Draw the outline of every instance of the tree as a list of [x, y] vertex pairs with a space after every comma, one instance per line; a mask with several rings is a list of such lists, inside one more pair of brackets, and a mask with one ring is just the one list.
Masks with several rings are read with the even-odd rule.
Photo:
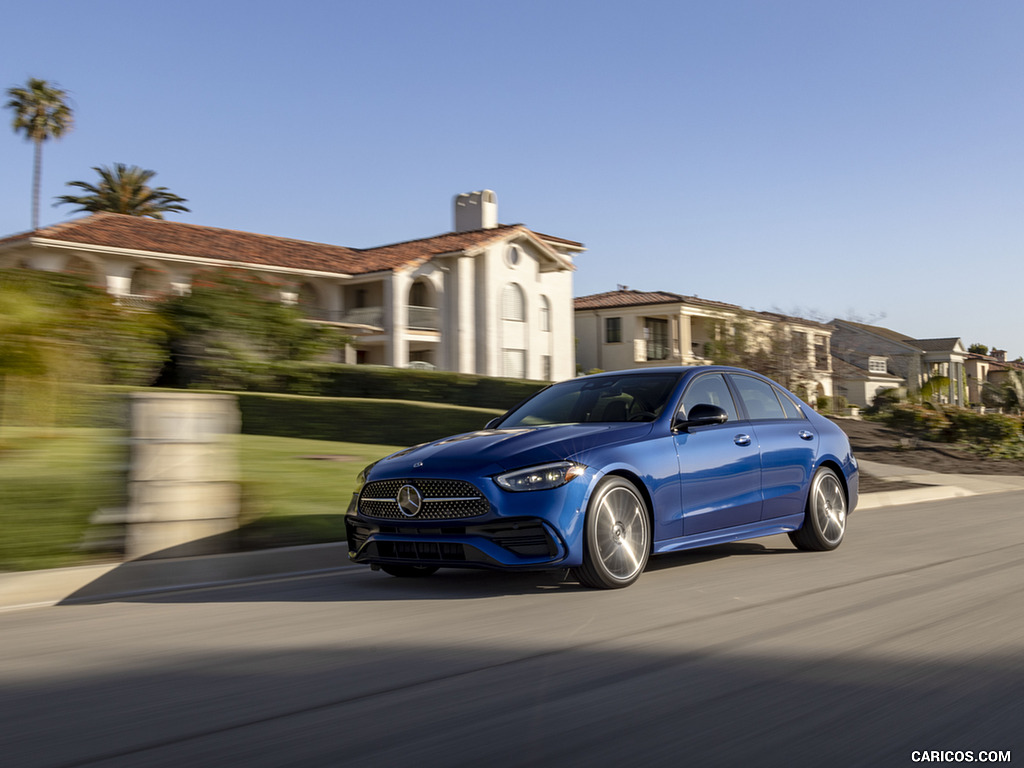
[[21, 269], [0, 269], [0, 427], [14, 417], [25, 423], [53, 426], [64, 416], [88, 410], [95, 403], [77, 387], [83, 384], [115, 384], [143, 386], [153, 383], [168, 357], [166, 324], [155, 314], [131, 312], [115, 305], [107, 292], [73, 275]]
[[988, 355], [989, 353], [989, 347], [985, 345], [978, 343], [972, 343], [968, 348], [968, 352], [973, 354]]
[[39, 197], [42, 161], [42, 144], [52, 138], [59, 138], [73, 127], [73, 112], [66, 102], [67, 92], [43, 79], [30, 78], [24, 87], [12, 87], [7, 90], [8, 101], [5, 106], [14, 112], [12, 126], [16, 133], [23, 133], [34, 145], [33, 183], [32, 190], [32, 230], [39, 229]]
[[275, 365], [314, 360], [343, 341], [333, 330], [305, 322], [297, 308], [283, 305], [279, 297], [279, 287], [250, 274], [220, 270], [195, 274], [190, 294], [171, 298], [162, 304], [159, 311], [170, 327], [171, 364], [164, 374], [161, 383], [169, 386], [261, 391], [272, 387]]
[[152, 187], [148, 185], [156, 172], [116, 162], [112, 169], [105, 166], [92, 168], [100, 175], [100, 181], [96, 186], [83, 181], [68, 182], [66, 186], [77, 187], [88, 193], [84, 195], [64, 195], [57, 198], [58, 204], [70, 204], [79, 206], [75, 211], [94, 212], [104, 211], [157, 219], [164, 219], [164, 213], [190, 212], [184, 205], [180, 205], [188, 200], [170, 192], [166, 187]]

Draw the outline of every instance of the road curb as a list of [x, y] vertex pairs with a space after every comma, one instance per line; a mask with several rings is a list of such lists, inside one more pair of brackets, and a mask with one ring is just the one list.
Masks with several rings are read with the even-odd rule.
[[283, 576], [330, 571], [350, 567], [345, 543], [323, 544], [195, 557], [143, 560], [23, 572], [0, 573], [0, 610], [94, 601], [147, 593], [259, 580]]
[[953, 486], [930, 486], [930, 487], [868, 493], [860, 496], [855, 512], [857, 511], [948, 499], [953, 498], [976, 495], [975, 491]]

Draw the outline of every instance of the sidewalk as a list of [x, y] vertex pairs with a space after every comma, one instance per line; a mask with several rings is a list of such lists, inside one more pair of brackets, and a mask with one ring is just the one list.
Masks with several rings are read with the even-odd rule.
[[920, 469], [860, 460], [860, 471], [881, 480], [899, 482], [909, 482], [930, 487], [901, 490], [876, 492], [861, 495], [856, 510], [872, 509], [882, 507], [990, 493], [1024, 490], [1024, 477], [1011, 475], [942, 474]]
[[[326, 544], [187, 558], [136, 561], [17, 573], [0, 573], [0, 612], [11, 609], [79, 602], [97, 601], [125, 596], [328, 572], [350, 567], [345, 543]], [[1008, 475], [939, 474], [924, 470], [860, 460], [861, 471], [880, 480], [910, 482], [928, 487], [861, 494], [856, 511], [982, 494], [1024, 490], [1024, 477]]]

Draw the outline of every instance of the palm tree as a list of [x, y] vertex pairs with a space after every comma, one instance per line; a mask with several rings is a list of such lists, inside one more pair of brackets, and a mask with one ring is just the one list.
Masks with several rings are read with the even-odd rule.
[[78, 187], [88, 193], [84, 195], [64, 195], [57, 198], [58, 204], [71, 204], [80, 206], [76, 211], [95, 212], [103, 211], [119, 213], [135, 216], [163, 219], [166, 212], [189, 212], [189, 209], [180, 204], [188, 200], [170, 192], [166, 187], [150, 187], [149, 183], [155, 174], [153, 170], [146, 170], [139, 167], [116, 163], [112, 169], [105, 166], [92, 168], [100, 175], [100, 181], [96, 186], [82, 181], [67, 182], [66, 186]]
[[42, 144], [50, 138], [59, 138], [73, 127], [73, 112], [65, 102], [67, 92], [43, 79], [30, 78], [25, 87], [12, 87], [7, 90], [8, 101], [4, 107], [14, 110], [13, 129], [25, 134], [26, 138], [34, 143], [33, 192], [32, 207], [32, 230], [39, 229], [39, 195], [42, 159]]

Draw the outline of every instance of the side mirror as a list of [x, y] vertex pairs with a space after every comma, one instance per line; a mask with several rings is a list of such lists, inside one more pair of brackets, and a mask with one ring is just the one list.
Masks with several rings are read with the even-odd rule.
[[704, 403], [700, 403], [693, 406], [685, 418], [677, 417], [673, 424], [673, 429], [677, 431], [685, 431], [691, 428], [715, 425], [725, 423], [728, 419], [728, 414], [724, 409], [718, 406]]

